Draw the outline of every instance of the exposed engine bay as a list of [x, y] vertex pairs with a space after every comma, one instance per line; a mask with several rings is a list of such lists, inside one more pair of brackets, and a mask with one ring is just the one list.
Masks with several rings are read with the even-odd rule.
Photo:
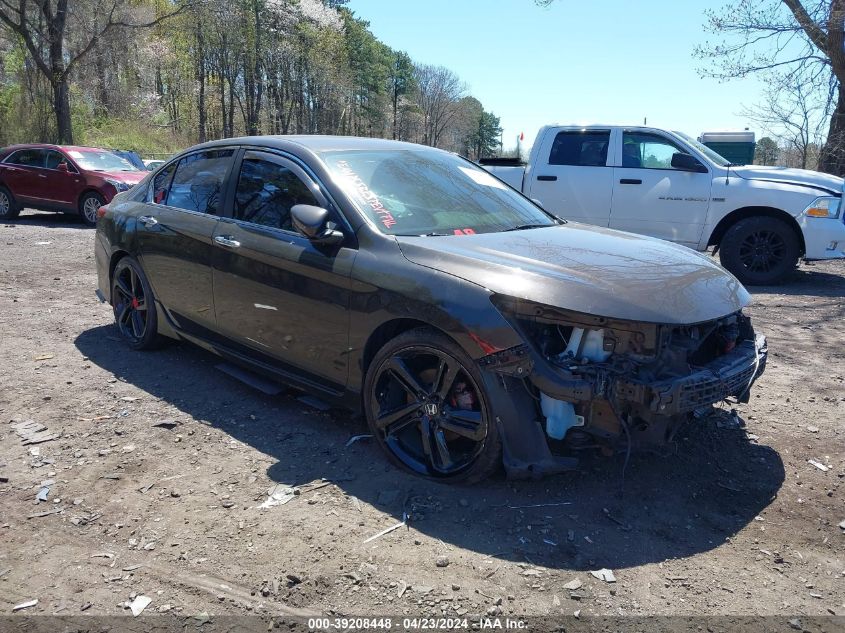
[[767, 353], [765, 338], [754, 333], [750, 320], [740, 311], [715, 320], [688, 325], [671, 325], [624, 321], [582, 314], [518, 300], [500, 299], [495, 303], [527, 340], [526, 349], [511, 349], [485, 358], [485, 364], [496, 372], [522, 380], [536, 402], [538, 419], [543, 422], [547, 439], [577, 445], [596, 443], [613, 448], [656, 448], [668, 443], [683, 423], [693, 416], [705, 414], [714, 404], [729, 399], [746, 402], [751, 384], [764, 370]]

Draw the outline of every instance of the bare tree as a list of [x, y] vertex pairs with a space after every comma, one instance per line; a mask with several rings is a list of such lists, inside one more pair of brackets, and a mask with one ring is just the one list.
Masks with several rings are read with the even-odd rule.
[[772, 75], [767, 83], [763, 102], [744, 110], [741, 115], [761, 125], [766, 132], [774, 136], [799, 159], [801, 168], [808, 168], [811, 148], [820, 146], [824, 137], [825, 126], [829, 119], [830, 101], [827, 97], [828, 93], [820, 93], [817, 86], [794, 80], [789, 76]]
[[821, 154], [820, 169], [837, 174], [845, 174], [845, 91], [842, 84], [845, 79], [845, 0], [736, 0], [721, 9], [706, 12], [708, 31], [725, 36], [729, 39], [718, 43], [707, 43], [697, 48], [696, 53], [700, 59], [714, 62], [716, 66], [702, 68], [702, 74], [723, 79], [744, 77], [754, 73], [776, 70], [791, 83], [816, 87], [831, 94], [833, 106], [829, 115], [827, 139]]
[[[58, 142], [73, 143], [69, 88], [69, 79], [73, 70], [82, 59], [95, 48], [103, 37], [117, 29], [136, 29], [150, 27], [182, 11], [186, 5], [176, 5], [168, 12], [150, 19], [138, 19], [129, 0], [54, 0], [20, 0], [15, 4], [7, 0], [0, 0], [0, 22], [19, 36], [25, 45], [39, 71], [49, 82], [52, 92], [52, 106], [56, 121]], [[73, 25], [74, 41], [68, 42], [69, 20], [77, 23]]]
[[457, 75], [445, 67], [429, 65], [418, 65], [415, 69], [414, 78], [418, 87], [418, 99], [423, 118], [423, 143], [432, 146], [436, 147], [441, 140], [444, 132], [450, 125], [457, 115], [458, 111], [457, 104], [465, 91], [465, 87]]

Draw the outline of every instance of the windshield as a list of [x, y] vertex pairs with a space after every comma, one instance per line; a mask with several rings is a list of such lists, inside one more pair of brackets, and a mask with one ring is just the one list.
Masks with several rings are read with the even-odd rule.
[[496, 178], [463, 158], [443, 152], [424, 149], [392, 149], [386, 150], [331, 151], [322, 153], [322, 158], [334, 177], [356, 204], [384, 233], [392, 235], [460, 235], [495, 232], [540, 226], [553, 226], [558, 222]]
[[712, 162], [720, 166], [726, 167], [732, 164], [722, 156], [697, 140], [681, 132], [674, 131], [674, 133], [707, 157]]
[[139, 171], [129, 161], [110, 152], [102, 151], [89, 151], [71, 150], [67, 152], [76, 162], [82, 169], [97, 171]]

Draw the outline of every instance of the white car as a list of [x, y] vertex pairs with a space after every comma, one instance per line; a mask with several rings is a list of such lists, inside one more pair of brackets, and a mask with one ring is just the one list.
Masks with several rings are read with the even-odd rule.
[[667, 239], [704, 252], [711, 246], [719, 252], [721, 264], [747, 285], [781, 283], [800, 260], [845, 259], [845, 226], [840, 206], [843, 190], [843, 178], [806, 170], [732, 165], [720, 155], [687, 135], [655, 128], [593, 125], [589, 126], [546, 126], [539, 131], [526, 165], [494, 159], [481, 162], [486, 169], [551, 212], [565, 219]]

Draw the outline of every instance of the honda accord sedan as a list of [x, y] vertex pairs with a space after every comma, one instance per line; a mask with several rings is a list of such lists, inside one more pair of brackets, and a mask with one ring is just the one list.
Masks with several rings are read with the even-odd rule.
[[651, 238], [571, 223], [550, 214], [471, 162], [445, 151], [401, 142], [343, 137], [292, 136], [228, 139], [195, 146], [172, 159], [100, 210], [95, 243], [100, 299], [111, 304], [119, 331], [130, 348], [147, 351], [167, 338], [187, 340], [243, 366], [339, 405], [362, 411], [377, 442], [395, 463], [419, 475], [444, 481], [478, 481], [503, 465], [511, 477], [534, 477], [575, 467], [574, 449], [597, 444], [616, 452], [664, 446], [684, 423], [695, 420], [723, 399], [745, 401], [766, 360], [766, 343], [742, 311], [750, 297], [737, 279], [706, 257], [684, 247]]

